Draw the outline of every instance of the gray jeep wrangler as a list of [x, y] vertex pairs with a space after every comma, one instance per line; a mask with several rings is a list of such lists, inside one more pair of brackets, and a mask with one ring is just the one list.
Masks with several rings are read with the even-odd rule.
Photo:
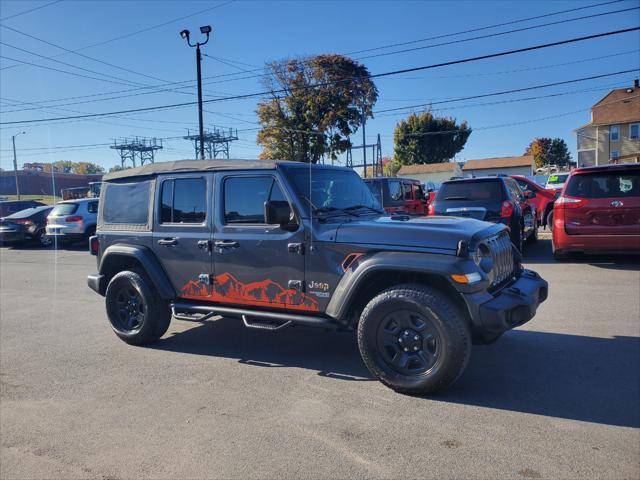
[[89, 287], [106, 298], [107, 316], [116, 335], [129, 344], [141, 345], [157, 341], [168, 329], [171, 318], [204, 320], [215, 315], [240, 318], [247, 327], [273, 330], [299, 325], [332, 329], [355, 329], [362, 359], [372, 374], [391, 389], [410, 394], [424, 394], [448, 387], [462, 374], [469, 359], [472, 341], [490, 343], [507, 330], [523, 324], [533, 317], [539, 304], [547, 298], [548, 285], [537, 273], [522, 268], [506, 226], [452, 217], [414, 217], [385, 214], [362, 179], [352, 169], [278, 161], [213, 160], [158, 163], [105, 175], [102, 189], [96, 235], [90, 239], [91, 252], [97, 255], [98, 273], [88, 276]]

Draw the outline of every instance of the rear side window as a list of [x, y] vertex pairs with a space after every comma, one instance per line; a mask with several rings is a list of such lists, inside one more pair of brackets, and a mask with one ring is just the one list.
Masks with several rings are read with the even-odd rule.
[[565, 192], [567, 196], [582, 198], [636, 197], [640, 197], [640, 170], [634, 171], [626, 171], [587, 173], [574, 175], [570, 179]]
[[147, 224], [148, 218], [148, 213], [150, 189], [150, 182], [147, 181], [132, 183], [107, 183], [104, 194], [103, 221], [108, 224], [123, 224], [142, 225]]
[[388, 183], [390, 198], [393, 201], [401, 201], [403, 197], [402, 187], [400, 181], [393, 181], [393, 180]]
[[204, 178], [186, 178], [184, 179], [166, 180], [162, 183], [161, 202], [161, 214], [160, 223], [200, 224], [204, 222], [206, 217], [206, 183]]
[[225, 223], [230, 224], [264, 224], [264, 205], [267, 200], [286, 200], [279, 186], [273, 177], [269, 176], [258, 176], [256, 177], [231, 177], [224, 180], [224, 215]]
[[54, 208], [51, 213], [52, 216], [56, 216], [69, 215], [76, 213], [78, 209], [78, 203], [58, 203]]
[[98, 202], [96, 201], [94, 202], [88, 202], [87, 206], [87, 210], [89, 213], [96, 214], [98, 210]]
[[500, 182], [496, 181], [463, 182], [445, 183], [443, 184], [438, 193], [437, 201], [476, 201], [480, 202], [495, 201], [503, 201], [503, 191]]
[[373, 180], [366, 182], [366, 183], [372, 193], [381, 205], [382, 203], [382, 182], [379, 180]]

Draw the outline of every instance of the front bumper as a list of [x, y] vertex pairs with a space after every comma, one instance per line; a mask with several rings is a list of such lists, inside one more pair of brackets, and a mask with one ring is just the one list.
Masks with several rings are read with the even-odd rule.
[[523, 270], [521, 275], [515, 282], [492, 295], [487, 292], [468, 294], [464, 296], [471, 315], [474, 333], [476, 337], [486, 342], [493, 341], [506, 331], [524, 324], [534, 317], [539, 305], [548, 298], [548, 283], [535, 272], [530, 270]]

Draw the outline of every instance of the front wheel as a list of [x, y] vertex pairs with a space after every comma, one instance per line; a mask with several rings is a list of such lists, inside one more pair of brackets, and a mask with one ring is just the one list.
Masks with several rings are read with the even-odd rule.
[[134, 271], [122, 271], [114, 276], [108, 284], [105, 297], [108, 318], [112, 328], [118, 337], [129, 344], [140, 345], [152, 343], [159, 339], [168, 329], [171, 319], [171, 312], [167, 302], [161, 299], [154, 287], [144, 274]]
[[381, 292], [369, 302], [362, 313], [358, 327], [358, 345], [363, 360], [369, 370], [385, 385], [398, 392], [417, 395], [432, 393], [446, 388], [455, 382], [466, 367], [471, 352], [471, 335], [466, 321], [463, 315], [445, 293], [419, 284], [407, 284], [393, 287]]

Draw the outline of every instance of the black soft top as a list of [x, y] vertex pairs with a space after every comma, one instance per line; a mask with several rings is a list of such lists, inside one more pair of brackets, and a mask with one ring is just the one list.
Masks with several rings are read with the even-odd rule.
[[[231, 159], [216, 159], [212, 160], [187, 160], [160, 162], [129, 169], [107, 173], [101, 180], [108, 181], [125, 178], [156, 175], [161, 173], [176, 172], [190, 172], [224, 170], [250, 169], [274, 169], [280, 165], [295, 166], [304, 166], [308, 167], [308, 164], [299, 162], [278, 160], [253, 160]], [[344, 167], [336, 167], [325, 165], [313, 165], [313, 168], [322, 168], [345, 169]]]

